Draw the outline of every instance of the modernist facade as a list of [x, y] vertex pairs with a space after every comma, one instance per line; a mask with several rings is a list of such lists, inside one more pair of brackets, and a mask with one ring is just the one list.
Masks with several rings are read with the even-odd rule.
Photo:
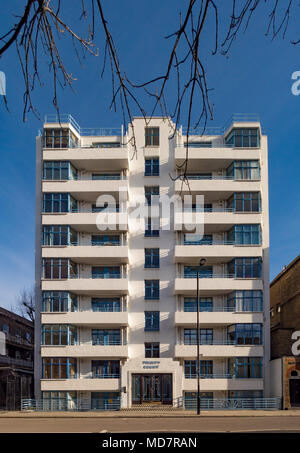
[[21, 410], [21, 399], [29, 399], [33, 397], [34, 383], [33, 351], [34, 347], [34, 326], [32, 322], [12, 312], [0, 307], [0, 331], [5, 335], [4, 340], [4, 347], [0, 354], [0, 410]]
[[[81, 405], [95, 409], [129, 407], [139, 404], [193, 405], [196, 397], [196, 320], [196, 274], [200, 272], [200, 386], [202, 407], [215, 401], [234, 399], [260, 399], [268, 396], [269, 326], [269, 279], [268, 169], [267, 138], [262, 132], [259, 121], [234, 119], [229, 127], [204, 135], [190, 135], [187, 152], [187, 137], [182, 129], [176, 130], [169, 119], [153, 118], [146, 124], [143, 118], [134, 118], [135, 147], [130, 126], [127, 133], [122, 130], [81, 129], [70, 115], [59, 119], [47, 117], [43, 132], [37, 139], [36, 302], [37, 309], [35, 389], [38, 400], [71, 408]], [[170, 229], [163, 215], [158, 221], [153, 218], [157, 202], [157, 195], [164, 197], [191, 195], [190, 213], [203, 212], [204, 235], [191, 231], [190, 227], [176, 221], [172, 208], [168, 217]], [[130, 216], [140, 200], [147, 211], [145, 226], [142, 230]], [[99, 214], [103, 214], [105, 208], [109, 215], [99, 223]], [[204, 195], [204, 204], [198, 205], [197, 195]], [[199, 268], [199, 259], [205, 259], [205, 265]]]

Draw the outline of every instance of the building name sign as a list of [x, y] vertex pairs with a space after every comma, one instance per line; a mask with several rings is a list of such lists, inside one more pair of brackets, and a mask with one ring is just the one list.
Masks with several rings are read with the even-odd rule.
[[159, 368], [160, 361], [144, 361], [142, 362], [143, 366], [143, 369], [155, 369]]

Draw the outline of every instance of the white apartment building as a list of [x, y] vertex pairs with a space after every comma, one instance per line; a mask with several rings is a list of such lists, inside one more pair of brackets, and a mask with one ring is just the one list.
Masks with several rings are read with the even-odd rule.
[[[220, 407], [231, 402], [240, 407], [263, 407], [268, 396], [269, 328], [269, 243], [267, 138], [257, 118], [234, 117], [228, 127], [189, 137], [188, 151], [184, 129], [175, 130], [170, 119], [156, 117], [145, 123], [144, 117], [133, 120], [136, 149], [132, 140], [132, 130], [82, 129], [69, 114], [59, 118], [46, 117], [43, 132], [36, 140], [37, 211], [36, 216], [36, 317], [35, 396], [48, 407], [63, 408], [119, 409], [141, 405], [170, 405], [195, 409], [197, 386], [197, 302], [196, 298], [197, 274], [199, 270], [200, 340], [200, 385], [201, 407]], [[143, 206], [157, 203], [152, 196], [192, 195], [192, 212], [199, 210], [196, 195], [204, 195], [204, 234], [193, 233], [183, 225], [174, 223], [174, 212], [170, 211], [171, 229], [162, 228], [163, 218], [157, 225], [148, 213], [145, 229], [141, 230], [130, 217], [136, 202], [143, 199]], [[117, 223], [109, 219], [99, 228], [99, 214], [105, 210], [114, 214]], [[180, 177], [185, 169], [188, 184]], [[105, 203], [97, 197], [106, 195]]]

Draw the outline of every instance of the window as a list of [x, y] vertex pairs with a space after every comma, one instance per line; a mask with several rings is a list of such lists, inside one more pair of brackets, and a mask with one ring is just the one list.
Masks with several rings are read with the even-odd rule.
[[[145, 194], [146, 202], [149, 206], [153, 204], [158, 204], [160, 191], [159, 188], [159, 186], [145, 186]], [[155, 198], [152, 198], [153, 197]]]
[[[145, 231], [145, 237], [159, 237], [159, 225], [155, 225], [155, 229], [152, 229], [152, 223], [151, 218], [148, 218], [147, 221], [147, 223]], [[156, 219], [155, 224], [156, 224], [158, 219]]]
[[158, 300], [160, 297], [160, 291], [159, 284], [159, 280], [145, 280], [145, 299], [148, 300]]
[[73, 133], [73, 132], [66, 128], [45, 128], [43, 132], [43, 142], [44, 148], [73, 148], [78, 146], [78, 141], [77, 137]]
[[78, 241], [77, 232], [68, 226], [60, 225], [48, 225], [43, 227], [43, 245], [48, 246], [73, 245], [78, 245]]
[[241, 192], [239, 193], [234, 193], [227, 201], [227, 208], [231, 209], [235, 212], [261, 212], [261, 201], [259, 192]]
[[[213, 344], [213, 329], [200, 329], [199, 334], [200, 345], [209, 345]], [[197, 343], [197, 329], [184, 329], [184, 344], [187, 345], [196, 345]]]
[[237, 358], [228, 358], [228, 373], [236, 378], [263, 378], [263, 359], [260, 357], [239, 357]]
[[77, 358], [69, 358], [43, 358], [42, 371], [42, 379], [70, 379], [77, 378]]
[[160, 356], [160, 343], [155, 342], [153, 343], [145, 343], [145, 358], [159, 358]]
[[109, 235], [104, 234], [100, 235], [92, 235], [91, 238], [91, 242], [92, 246], [119, 246], [120, 244], [120, 236], [118, 235]]
[[91, 392], [91, 409], [94, 410], [119, 410], [120, 408], [120, 393], [118, 392]]
[[271, 308], [270, 313], [270, 317], [274, 317], [274, 308]]
[[121, 307], [120, 298], [116, 297], [117, 298], [92, 298], [91, 303], [92, 301], [92, 311], [97, 312], [119, 312], [121, 311]]
[[240, 345], [262, 345], [262, 324], [248, 324], [239, 324], [233, 325], [228, 327], [227, 331], [228, 337], [228, 341], [233, 344]]
[[260, 147], [260, 136], [258, 128], [233, 128], [225, 139], [225, 143], [234, 147], [245, 147], [249, 148], [254, 147]]
[[260, 180], [260, 166], [258, 160], [249, 161], [235, 161], [227, 168], [226, 172], [227, 176], [232, 178], [236, 180]]
[[259, 312], [263, 311], [263, 292], [260, 290], [244, 290], [240, 291], [236, 291], [230, 294], [227, 299], [227, 307], [232, 309], [232, 311], [244, 311], [255, 312], [255, 311]]
[[25, 333], [25, 338], [27, 342], [31, 343], [31, 334], [28, 332]]
[[[184, 361], [184, 368], [185, 378], [189, 379], [192, 378], [196, 378], [197, 376], [197, 361], [195, 360], [188, 360]], [[212, 377], [213, 373], [213, 361], [211, 360], [200, 360], [200, 374], [201, 378], [207, 378]]]
[[145, 159], [145, 170], [144, 175], [147, 176], [159, 176], [159, 158], [148, 158], [150, 159]]
[[58, 279], [77, 278], [77, 264], [72, 262], [68, 259], [58, 258], [44, 258], [43, 261], [43, 279]]
[[[228, 398], [241, 399], [250, 399], [254, 398], [259, 399], [263, 398], [263, 391], [261, 390], [236, 390], [234, 391], [229, 391], [228, 394]], [[257, 402], [255, 402], [255, 406], [254, 406], [257, 410], [258, 406]], [[262, 400], [262, 405], [262, 409], [264, 408], [264, 404]], [[247, 406], [249, 407], [249, 402], [247, 402]]]
[[145, 325], [144, 330], [147, 331], [159, 331], [160, 329], [160, 312], [158, 311], [145, 311]]
[[261, 258], [234, 258], [227, 266], [229, 276], [233, 276], [235, 278], [262, 278], [262, 262]]
[[[201, 297], [199, 300], [199, 311], [202, 312], [212, 312], [213, 310], [213, 298], [211, 297]], [[185, 297], [184, 300], [184, 312], [196, 312], [197, 310], [197, 299], [194, 297]]]
[[77, 212], [77, 202], [70, 194], [66, 193], [43, 193], [43, 212]]
[[[184, 392], [184, 405], [185, 409], [190, 410], [196, 410], [197, 408], [197, 392]], [[200, 392], [200, 403], [202, 408], [213, 408], [213, 392]]]
[[199, 278], [212, 278], [213, 274], [213, 267], [211, 266], [184, 266], [184, 278], [195, 278], [197, 277], [197, 273], [198, 271]]
[[70, 312], [77, 311], [77, 300], [76, 296], [68, 292], [62, 291], [43, 291], [42, 296], [42, 312]]
[[145, 127], [145, 146], [159, 146], [159, 127]]
[[77, 329], [75, 326], [55, 324], [46, 324], [42, 326], [42, 345], [77, 345]]
[[76, 392], [61, 392], [54, 391], [50, 392], [42, 392], [42, 401], [44, 410], [52, 410], [56, 411], [61, 410], [65, 411], [69, 409], [73, 410], [77, 408], [77, 396]]
[[106, 346], [115, 345], [121, 345], [121, 331], [118, 329], [110, 329], [106, 330], [98, 329], [92, 329], [92, 345], [102, 345]]
[[276, 313], [280, 313], [281, 312], [281, 308], [280, 304], [277, 304], [276, 307]]
[[92, 360], [92, 377], [95, 378], [119, 378], [120, 376], [120, 361], [116, 360]]
[[69, 161], [44, 161], [43, 168], [43, 180], [73, 180], [77, 179], [77, 171], [72, 165]]
[[227, 240], [237, 245], [261, 245], [261, 228], [260, 224], [249, 224], [245, 225], [235, 225], [227, 234]]
[[119, 266], [92, 266], [92, 278], [99, 278], [103, 279], [112, 278], [121, 278], [121, 267]]
[[146, 248], [145, 251], [145, 268], [159, 268], [160, 266], [160, 261], [159, 248]]

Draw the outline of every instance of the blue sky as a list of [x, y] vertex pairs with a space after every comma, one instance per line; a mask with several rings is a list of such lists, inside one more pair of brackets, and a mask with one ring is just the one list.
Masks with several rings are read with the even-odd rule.
[[[215, 112], [214, 121], [209, 125], [222, 126], [232, 113], [258, 113], [269, 139], [270, 238], [271, 278], [281, 271], [282, 267], [298, 255], [300, 250], [299, 227], [300, 216], [299, 201], [300, 96], [291, 95], [291, 74], [300, 69], [299, 58], [300, 47], [295, 47], [289, 43], [289, 38], [298, 39], [298, 31], [295, 20], [291, 20], [286, 40], [279, 38], [272, 42], [265, 34], [267, 17], [265, 7], [260, 9], [248, 31], [235, 42], [228, 57], [211, 55], [213, 43], [210, 37], [212, 22], [201, 45], [201, 55], [206, 65], [208, 80]], [[11, 49], [0, 61], [0, 69], [7, 74], [7, 96], [10, 110], [9, 114], [0, 98], [1, 179], [0, 192], [1, 220], [0, 227], [0, 280], [1, 294], [0, 305], [10, 308], [20, 290], [33, 284], [34, 278], [35, 178], [35, 137], [43, 124], [30, 113], [26, 123], [22, 121], [22, 98], [24, 89], [15, 49]], [[178, 13], [183, 3], [179, 0], [167, 0], [163, 2], [144, 0], [111, 1], [103, 0], [104, 10], [119, 50], [121, 62], [128, 75], [138, 82], [160, 74], [165, 68], [167, 51], [172, 43], [163, 38], [174, 31], [178, 23]], [[61, 47], [67, 66], [77, 79], [74, 83], [75, 94], [70, 89], [59, 90], [60, 109], [62, 113], [71, 113], [82, 127], [105, 126], [118, 126], [122, 123], [121, 113], [109, 112], [110, 96], [110, 80], [108, 74], [101, 81], [100, 76], [102, 64], [103, 47], [102, 34], [100, 28], [97, 36], [100, 56], [86, 58], [83, 68], [77, 63], [68, 43], [62, 40]], [[35, 104], [42, 117], [48, 113], [55, 113], [52, 104], [51, 80], [45, 60], [41, 59], [41, 69], [44, 85], [37, 88], [34, 97]], [[24, 2], [20, 0], [10, 0], [2, 10], [0, 18], [1, 35], [5, 32], [8, 24], [14, 23], [13, 12], [20, 13]], [[77, 30], [83, 26], [72, 0], [64, 0], [66, 18], [72, 17]], [[175, 84], [170, 84], [169, 97], [175, 96]], [[186, 125], [183, 115], [182, 124]], [[147, 100], [146, 107], [151, 108]]]

